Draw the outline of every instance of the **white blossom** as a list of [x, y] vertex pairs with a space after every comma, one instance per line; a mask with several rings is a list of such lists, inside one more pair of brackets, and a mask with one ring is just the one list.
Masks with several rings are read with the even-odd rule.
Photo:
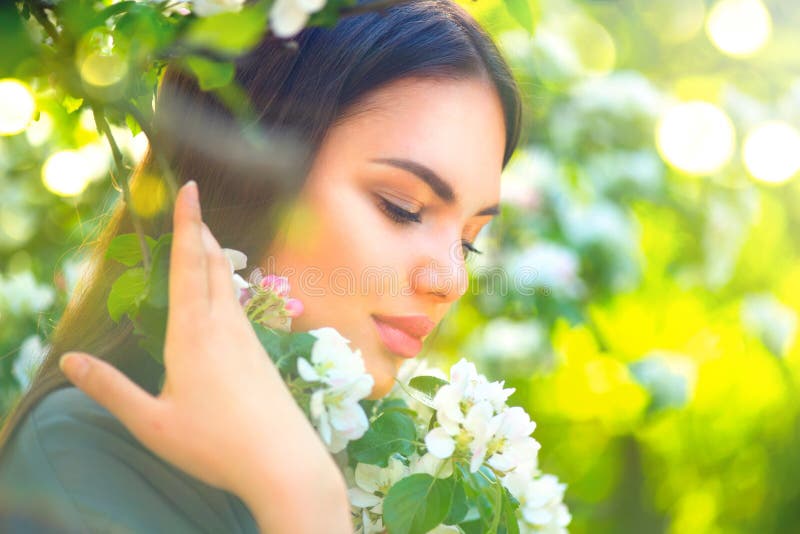
[[311, 14], [315, 13], [323, 8], [325, 4], [325, 0], [275, 0], [271, 7], [269, 19], [271, 28], [275, 35], [282, 38], [287, 38], [292, 37], [301, 31], [308, 21]]
[[552, 534], [567, 534], [566, 526], [571, 522], [571, 516], [563, 501], [563, 497], [566, 485], [559, 482], [554, 475], [546, 474], [539, 476], [531, 476], [528, 470], [520, 469], [506, 475], [502, 480], [503, 484], [520, 503], [517, 514], [521, 533]]
[[353, 350], [348, 346], [349, 341], [331, 327], [325, 327], [308, 332], [318, 338], [311, 350], [310, 362], [305, 358], [298, 358], [297, 371], [302, 379], [310, 383], [320, 383], [322, 387], [312, 393], [310, 401], [311, 419], [330, 451], [336, 453], [344, 449], [349, 441], [361, 438], [368, 428], [368, 419], [359, 401], [371, 393], [375, 380], [366, 371], [360, 349]]
[[473, 363], [463, 359], [451, 368], [451, 383], [441, 386], [433, 400], [437, 425], [426, 434], [425, 443], [429, 453], [440, 459], [447, 459], [456, 454], [465, 455], [469, 459], [470, 471], [475, 472], [486, 462], [497, 471], [506, 472], [523, 463], [534, 462], [539, 448], [538, 442], [530, 436], [536, 426], [524, 410], [518, 407], [509, 408], [505, 402], [514, 390], [503, 386], [503, 382], [489, 382], [486, 377], [478, 373]]
[[31, 271], [20, 272], [6, 279], [0, 278], [0, 298], [4, 299], [7, 308], [13, 313], [18, 315], [33, 314], [46, 310], [54, 302], [55, 292], [51, 287], [44, 285], [38, 285]]

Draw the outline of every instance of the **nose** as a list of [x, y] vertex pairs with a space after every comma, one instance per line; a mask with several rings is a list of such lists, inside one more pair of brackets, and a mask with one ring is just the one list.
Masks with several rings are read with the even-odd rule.
[[440, 301], [451, 303], [459, 299], [467, 291], [468, 281], [461, 239], [445, 241], [440, 239], [432, 240], [428, 248], [422, 250], [412, 268], [409, 279], [414, 292], [421, 295], [431, 295]]

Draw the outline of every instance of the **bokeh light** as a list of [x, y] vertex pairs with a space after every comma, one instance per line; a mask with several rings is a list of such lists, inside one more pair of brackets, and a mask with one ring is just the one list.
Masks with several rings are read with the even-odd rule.
[[772, 28], [770, 13], [760, 0], [721, 0], [713, 6], [706, 23], [706, 29], [711, 42], [721, 51], [726, 54], [737, 57], [747, 56], [755, 53], [765, 45], [769, 38]]
[[143, 174], [135, 178], [131, 185], [131, 207], [137, 214], [143, 217], [148, 218], [152, 217], [163, 211], [167, 207], [169, 199], [166, 186], [163, 180], [158, 177], [148, 174]]
[[582, 16], [574, 16], [567, 19], [564, 30], [576, 53], [586, 73], [595, 75], [608, 73], [615, 67], [617, 54], [616, 46], [612, 37], [603, 25], [588, 17]]
[[25, 133], [29, 143], [35, 146], [40, 146], [46, 142], [51, 136], [54, 126], [54, 121], [49, 113], [42, 111], [36, 121], [31, 122]]
[[700, 101], [693, 101], [676, 105], [667, 110], [657, 126], [656, 138], [658, 150], [666, 162], [685, 173], [693, 175], [704, 175], [712, 173], [723, 167], [733, 156], [735, 145], [735, 130], [732, 122], [725, 112], [711, 103]]
[[95, 87], [104, 88], [112, 86], [120, 82], [124, 78], [127, 73], [128, 67], [124, 58], [119, 55], [113, 54], [103, 54], [96, 52], [92, 52], [83, 59], [80, 69], [81, 76], [85, 82]]
[[759, 126], [748, 134], [743, 145], [743, 160], [748, 171], [756, 180], [772, 184], [781, 184], [793, 177], [800, 169], [800, 133], [790, 125], [779, 121], [774, 121]]
[[84, 191], [89, 182], [88, 176], [84, 171], [82, 159], [76, 150], [64, 150], [52, 154], [45, 162], [42, 169], [42, 180], [47, 189], [60, 196], [68, 197], [78, 195]]
[[35, 100], [29, 88], [19, 80], [13, 79], [1, 79], [0, 84], [0, 135], [5, 136], [15, 135], [25, 130], [33, 119], [36, 109]]

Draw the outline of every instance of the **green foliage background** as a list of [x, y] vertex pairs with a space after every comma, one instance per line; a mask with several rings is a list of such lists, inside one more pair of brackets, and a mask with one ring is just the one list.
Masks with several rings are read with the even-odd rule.
[[[504, 177], [505, 207], [475, 245], [485, 253], [472, 259], [473, 285], [442, 326], [428, 355], [450, 363], [463, 356], [477, 360], [482, 371], [518, 389], [509, 402], [525, 406], [539, 425], [533, 435], [542, 443], [541, 466], [568, 484], [566, 501], [573, 515], [570, 532], [788, 532], [800, 527], [800, 454], [798, 450], [800, 350], [795, 333], [800, 300], [800, 265], [797, 240], [800, 191], [796, 178], [776, 187], [755, 181], [742, 163], [741, 147], [747, 132], [767, 120], [780, 119], [800, 128], [799, 9], [793, 0], [764, 1], [772, 16], [771, 40], [751, 58], [727, 57], [712, 45], [702, 25], [714, 2], [699, 0], [476, 1], [463, 3], [493, 33], [511, 61], [526, 97], [523, 144]], [[24, 133], [0, 138], [0, 355], [0, 407], [4, 412], [27, 385], [39, 350], [59, 316], [83, 264], [82, 244], [90, 240], [118, 192], [110, 186], [110, 153], [98, 159], [104, 166], [80, 196], [63, 198], [48, 191], [41, 179], [42, 164], [57, 150], [104, 146], [91, 117], [66, 95], [51, 91], [42, 80], [30, 82], [44, 116]], [[656, 126], [669, 104], [694, 99], [716, 104], [734, 121], [737, 152], [719, 171], [691, 177], [670, 166], [656, 149]], [[138, 144], [120, 116], [114, 126], [129, 164], [136, 162]], [[499, 290], [491, 268], [524, 280], [523, 291]], [[536, 270], [520, 278], [526, 265]]]

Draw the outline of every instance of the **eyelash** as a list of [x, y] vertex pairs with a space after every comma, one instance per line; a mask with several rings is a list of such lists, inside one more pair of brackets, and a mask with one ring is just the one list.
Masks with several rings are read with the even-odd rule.
[[[379, 196], [379, 204], [383, 212], [395, 223], [402, 225], [421, 222], [420, 214], [416, 213], [410, 212], [394, 204]], [[462, 246], [465, 250], [465, 260], [472, 253], [482, 254], [482, 252], [474, 247], [472, 243], [466, 240], [462, 240]]]

